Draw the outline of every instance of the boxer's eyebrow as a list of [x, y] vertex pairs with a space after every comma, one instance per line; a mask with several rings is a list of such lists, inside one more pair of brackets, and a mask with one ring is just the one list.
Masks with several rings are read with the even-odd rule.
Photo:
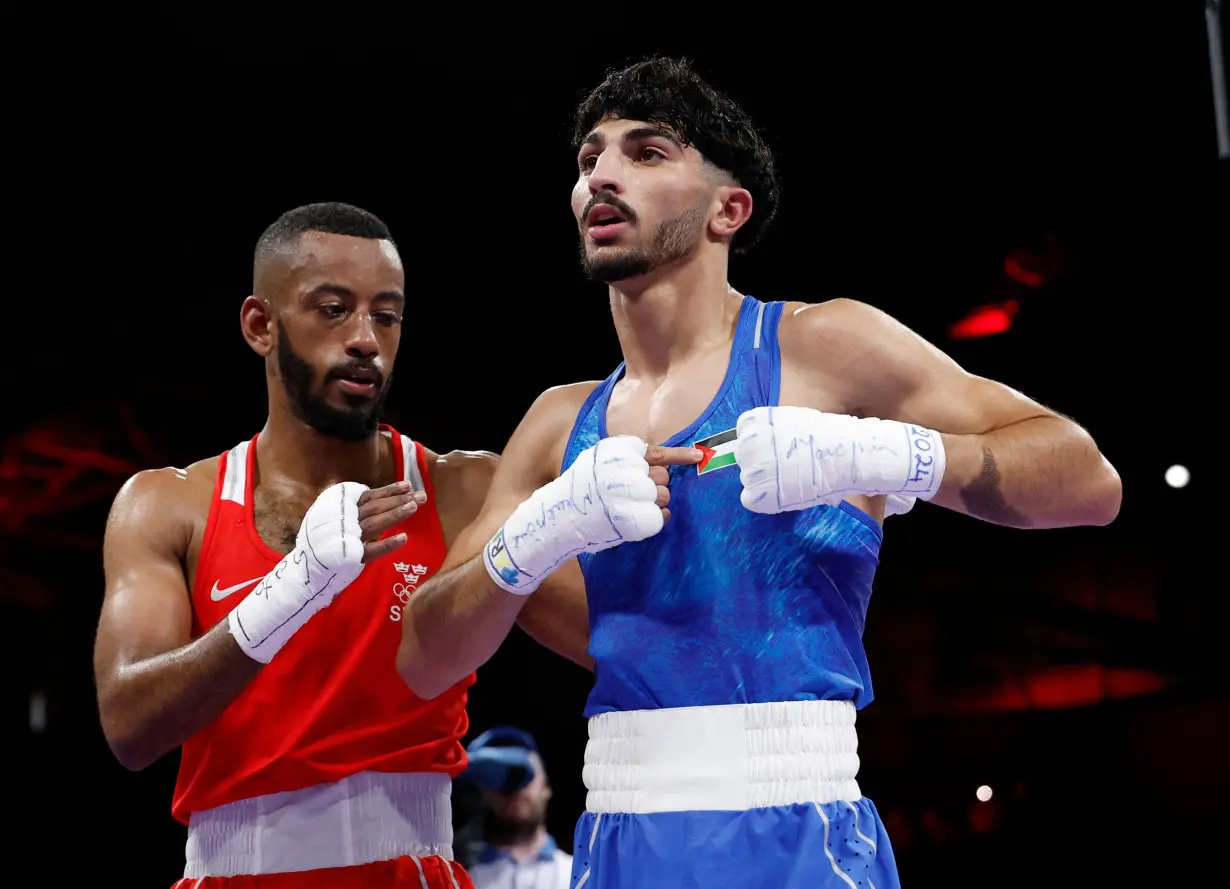
[[666, 127], [658, 125], [649, 126], [637, 127], [626, 131], [623, 135], [624, 141], [636, 141], [651, 138], [661, 138], [671, 143], [681, 150], [685, 146], [676, 134]]
[[[682, 141], [675, 133], [665, 126], [657, 125], [648, 125], [629, 129], [620, 135], [621, 141], [635, 141], [650, 138], [663, 138], [682, 150], [684, 146]], [[607, 140], [605, 135], [596, 131], [592, 131], [581, 141], [581, 147], [592, 145], [600, 148], [606, 146]]]
[[[345, 298], [352, 298], [355, 294], [350, 288], [337, 284], [325, 283], [310, 289], [309, 294], [325, 293]], [[403, 293], [397, 290], [390, 290], [377, 293], [374, 299], [385, 299], [404, 304], [406, 299]]]

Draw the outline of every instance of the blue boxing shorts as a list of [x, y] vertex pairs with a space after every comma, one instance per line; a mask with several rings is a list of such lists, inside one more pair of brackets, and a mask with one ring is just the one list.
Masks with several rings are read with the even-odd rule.
[[571, 889], [724, 889], [900, 889], [890, 842], [873, 803], [860, 795], [856, 779], [858, 764], [854, 706], [844, 701], [797, 701], [603, 713], [590, 719], [584, 778], [588, 790], [587, 809], [576, 827]]

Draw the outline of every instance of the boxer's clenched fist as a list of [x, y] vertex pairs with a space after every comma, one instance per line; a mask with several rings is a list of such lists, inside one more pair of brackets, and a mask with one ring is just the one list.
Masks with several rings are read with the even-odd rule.
[[938, 489], [945, 470], [945, 453], [940, 433], [904, 422], [834, 414], [803, 407], [760, 407], [744, 412], [738, 420], [735, 453], [743, 489], [740, 502], [751, 511], [768, 514], [803, 509], [822, 504], [835, 505], [850, 495], [899, 495], [892, 504], [892, 512], [907, 512], [913, 498], [929, 499]]
[[360, 524], [358, 501], [369, 491], [367, 486], [356, 483], [345, 482], [331, 486], [321, 493], [306, 513], [296, 539], [296, 550], [306, 553], [310, 557], [303, 565], [309, 581], [331, 577], [334, 594], [355, 579], [362, 570], [364, 551], [363, 529]]
[[610, 437], [581, 452], [568, 470], [523, 501], [488, 544], [483, 558], [494, 582], [511, 593], [529, 594], [558, 566], [582, 552], [595, 553], [625, 542], [641, 541], [659, 532], [669, 516], [665, 466], [698, 462], [700, 455], [695, 449], [651, 447], [635, 436]]
[[372, 491], [366, 485], [346, 481], [325, 489], [307, 511], [296, 539], [296, 546], [229, 614], [231, 632], [242, 649], [255, 660], [266, 664], [311, 617], [324, 608], [361, 574], [365, 563], [393, 551], [406, 542], [403, 534], [381, 540], [380, 535], [413, 513], [420, 500], [405, 482]]

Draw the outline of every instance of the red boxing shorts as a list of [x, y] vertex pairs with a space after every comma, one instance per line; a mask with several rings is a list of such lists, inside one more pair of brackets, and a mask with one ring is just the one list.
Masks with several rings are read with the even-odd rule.
[[470, 878], [461, 865], [437, 856], [425, 857], [404, 856], [395, 859], [354, 866], [248, 876], [184, 878], [174, 883], [172, 889], [474, 889]]

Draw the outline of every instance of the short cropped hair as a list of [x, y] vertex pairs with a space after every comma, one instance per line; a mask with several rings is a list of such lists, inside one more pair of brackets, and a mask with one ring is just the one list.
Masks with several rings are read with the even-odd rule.
[[393, 240], [386, 224], [370, 212], [349, 204], [337, 202], [324, 202], [301, 206], [284, 213], [267, 228], [258, 240], [255, 252], [255, 261], [258, 265], [264, 256], [309, 231], [379, 240]]

